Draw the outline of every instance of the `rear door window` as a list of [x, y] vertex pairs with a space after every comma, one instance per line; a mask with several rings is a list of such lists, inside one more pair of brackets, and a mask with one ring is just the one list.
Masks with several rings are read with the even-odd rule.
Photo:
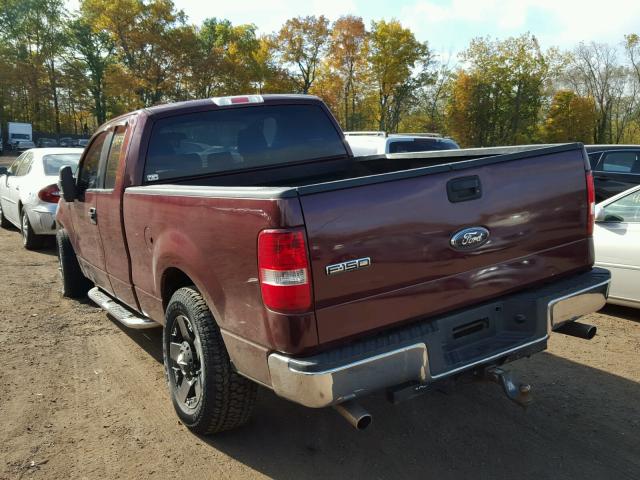
[[640, 163], [638, 159], [638, 153], [635, 151], [621, 151], [617, 152], [613, 152], [605, 153], [604, 158], [602, 161], [602, 170], [606, 172], [617, 173], [636, 173], [640, 174]]
[[159, 120], [153, 127], [145, 167], [145, 179], [149, 181], [270, 166], [347, 155], [340, 135], [323, 109], [315, 105], [263, 105], [240, 108], [214, 110], [175, 116]]
[[113, 135], [106, 164], [104, 188], [107, 189], [113, 189], [115, 185], [116, 176], [120, 163], [122, 155], [122, 149], [126, 132], [125, 128], [119, 127]]

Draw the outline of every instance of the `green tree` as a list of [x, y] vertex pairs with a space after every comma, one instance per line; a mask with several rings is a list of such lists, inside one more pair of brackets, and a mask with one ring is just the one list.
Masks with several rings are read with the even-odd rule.
[[540, 112], [544, 97], [544, 89], [548, 76], [548, 63], [535, 37], [529, 34], [500, 41], [480, 38], [472, 41], [470, 47], [461, 55], [461, 59], [467, 67], [464, 71], [459, 71], [453, 87], [448, 107], [448, 126], [451, 133], [465, 146], [484, 146], [526, 143], [535, 140]]
[[314, 16], [298, 17], [287, 20], [275, 38], [277, 48], [283, 63], [293, 68], [298, 89], [301, 93], [308, 93], [316, 78], [321, 61], [326, 51], [329, 37], [329, 21], [322, 15], [318, 17]]
[[593, 129], [597, 119], [594, 98], [580, 96], [574, 92], [569, 90], [561, 90], [555, 93], [551, 106], [546, 116], [543, 126], [542, 136], [545, 141], [551, 143], [571, 142], [576, 141], [587, 143], [591, 141], [593, 134]]
[[427, 45], [418, 41], [410, 30], [403, 27], [398, 21], [394, 20], [387, 22], [383, 20], [377, 22], [373, 22], [370, 34], [370, 46], [368, 59], [372, 82], [377, 93], [378, 103], [378, 129], [384, 131], [397, 131], [401, 116], [406, 110], [415, 90], [424, 84], [427, 79], [427, 69], [431, 63], [432, 57]]

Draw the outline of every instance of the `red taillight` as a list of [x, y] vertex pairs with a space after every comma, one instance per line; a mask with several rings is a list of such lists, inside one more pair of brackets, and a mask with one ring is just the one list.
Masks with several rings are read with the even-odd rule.
[[304, 231], [300, 229], [292, 230], [263, 230], [258, 236], [258, 264], [261, 289], [264, 305], [270, 309], [286, 313], [299, 313], [308, 312], [311, 308], [311, 289], [310, 272]]
[[53, 184], [43, 188], [38, 192], [38, 196], [42, 201], [52, 203], [58, 203], [60, 198], [60, 192], [57, 185]]
[[586, 172], [587, 192], [588, 207], [587, 224], [587, 233], [590, 237], [593, 233], [595, 218], [595, 191], [593, 175], [591, 171]]

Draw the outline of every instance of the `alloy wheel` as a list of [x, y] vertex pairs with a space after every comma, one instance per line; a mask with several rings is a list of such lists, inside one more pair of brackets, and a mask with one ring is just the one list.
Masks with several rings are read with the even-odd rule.
[[202, 360], [202, 349], [200, 341], [189, 319], [184, 315], [177, 315], [170, 335], [169, 350], [169, 361], [170, 373], [175, 389], [174, 394], [176, 399], [184, 410], [191, 411], [197, 408], [202, 398], [204, 371]]

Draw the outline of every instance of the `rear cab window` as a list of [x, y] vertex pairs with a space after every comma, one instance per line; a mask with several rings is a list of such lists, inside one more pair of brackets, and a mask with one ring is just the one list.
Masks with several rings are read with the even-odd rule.
[[347, 154], [342, 138], [322, 108], [312, 104], [298, 105], [266, 105], [214, 110], [174, 116], [158, 120], [153, 126], [145, 166], [145, 177], [146, 182], [215, 173], [220, 173], [243, 169], [257, 168], [343, 156]]
[[70, 166], [75, 174], [77, 170], [78, 164], [81, 154], [79, 153], [66, 153], [64, 154], [51, 154], [43, 156], [43, 162], [44, 174], [47, 176], [57, 176], [61, 168], [65, 166]]

